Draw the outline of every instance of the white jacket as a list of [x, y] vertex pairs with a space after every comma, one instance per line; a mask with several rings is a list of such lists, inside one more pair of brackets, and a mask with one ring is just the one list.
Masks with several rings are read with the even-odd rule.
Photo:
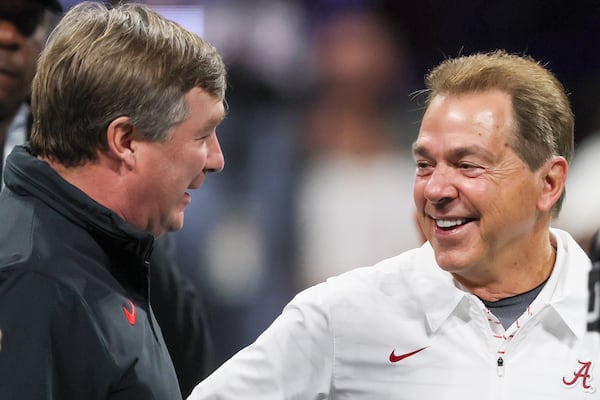
[[551, 276], [545, 286], [526, 312], [506, 331], [477, 297], [459, 288], [450, 275], [437, 267], [432, 248], [427, 244], [371, 267], [356, 269], [308, 289], [297, 295], [268, 329], [251, 345], [239, 352], [194, 389], [188, 400], [215, 399], [250, 399], [271, 400], [294, 399], [320, 399], [493, 400], [600, 399], [600, 334], [586, 331], [590, 261], [581, 249], [565, 231], [551, 230], [557, 240], [557, 260]]

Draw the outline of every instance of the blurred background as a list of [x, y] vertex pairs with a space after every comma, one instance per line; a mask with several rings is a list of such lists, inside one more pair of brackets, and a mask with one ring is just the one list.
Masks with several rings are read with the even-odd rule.
[[[600, 169], [600, 0], [510, 0], [506, 1], [398, 0], [149, 0], [144, 2], [212, 42], [224, 57], [229, 73], [228, 103], [229, 115], [218, 131], [226, 161], [225, 171], [208, 179], [186, 211], [185, 229], [175, 234], [179, 264], [205, 300], [215, 344], [215, 367], [253, 340], [270, 324], [295, 293], [332, 275], [360, 266], [369, 265], [422, 243], [414, 218], [412, 188], [414, 168], [409, 148], [418, 131], [423, 100], [413, 94], [423, 87], [424, 74], [447, 57], [499, 48], [530, 55], [545, 64], [560, 78], [569, 94], [576, 118], [576, 157], [568, 187], [564, 215], [555, 224], [571, 231], [583, 243], [600, 224], [600, 197], [597, 173]], [[65, 10], [77, 2], [64, 0]]]

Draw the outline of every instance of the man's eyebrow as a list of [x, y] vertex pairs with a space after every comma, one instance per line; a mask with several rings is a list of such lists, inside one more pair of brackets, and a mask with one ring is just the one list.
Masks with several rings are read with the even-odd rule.
[[422, 156], [426, 158], [431, 158], [430, 155], [429, 151], [423, 145], [419, 144], [415, 141], [412, 146], [412, 152], [414, 156]]
[[226, 110], [223, 114], [217, 117], [214, 117], [210, 119], [204, 124], [203, 129], [211, 129], [217, 126], [222, 123], [227, 116], [228, 114]]
[[[453, 159], [459, 159], [463, 157], [468, 156], [475, 155], [487, 161], [493, 161], [495, 157], [494, 153], [483, 147], [475, 144], [476, 145], [463, 146], [455, 148], [450, 150], [450, 157]], [[412, 151], [414, 156], [421, 156], [428, 159], [432, 158], [430, 151], [424, 146], [415, 142], [412, 147]]]
[[495, 157], [493, 153], [487, 149], [481, 146], [477, 145], [473, 145], [467, 146], [457, 148], [452, 151], [453, 156], [458, 159], [459, 159], [465, 156], [475, 155], [488, 161], [492, 161]]

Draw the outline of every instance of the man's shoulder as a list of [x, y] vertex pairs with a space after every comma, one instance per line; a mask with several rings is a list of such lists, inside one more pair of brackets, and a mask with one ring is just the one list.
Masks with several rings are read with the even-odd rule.
[[324, 282], [306, 289], [297, 295], [293, 301], [301, 303], [306, 302], [320, 304], [327, 308], [343, 306], [352, 303], [375, 302], [387, 299], [392, 295], [397, 302], [398, 297], [408, 297], [413, 296], [416, 289], [413, 284], [415, 277], [427, 266], [423, 265], [432, 262], [433, 258], [429, 245], [406, 251], [394, 257], [383, 260], [371, 266], [360, 267], [330, 278]]
[[371, 266], [357, 268], [330, 278], [326, 281], [331, 283], [335, 286], [344, 286], [361, 285], [372, 287], [380, 287], [381, 285], [398, 284], [405, 281], [404, 279], [413, 274], [425, 263], [429, 263], [433, 260], [431, 248], [427, 245], [421, 247], [412, 249], [390, 258], [384, 259]]
[[[93, 296], [100, 296], [113, 286], [107, 283], [113, 279], [109, 269], [103, 262], [106, 258], [89, 234], [65, 221], [53, 224], [51, 219], [39, 218], [37, 211], [23, 207], [13, 214], [0, 213], [6, 217], [4, 226], [0, 226], [0, 242], [4, 245], [0, 246], [0, 294], [10, 292], [17, 303], [31, 297], [36, 299], [38, 309], [55, 307], [86, 307], [87, 302], [93, 302]], [[66, 236], [60, 233], [68, 227], [72, 228]]]

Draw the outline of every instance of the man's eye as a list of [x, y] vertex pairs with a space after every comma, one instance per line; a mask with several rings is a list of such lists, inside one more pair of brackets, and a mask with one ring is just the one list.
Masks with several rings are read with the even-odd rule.
[[211, 135], [213, 133], [206, 133], [201, 135], [200, 135], [196, 137], [196, 140], [199, 141], [204, 141], [208, 139]]
[[458, 167], [465, 175], [466, 176], [471, 177], [475, 177], [480, 175], [484, 173], [485, 169], [482, 166], [470, 163], [460, 163], [459, 162]]
[[431, 163], [423, 161], [417, 161], [416, 164], [416, 171], [417, 175], [422, 176], [424, 176], [428, 174], [432, 171], [433, 167]]

